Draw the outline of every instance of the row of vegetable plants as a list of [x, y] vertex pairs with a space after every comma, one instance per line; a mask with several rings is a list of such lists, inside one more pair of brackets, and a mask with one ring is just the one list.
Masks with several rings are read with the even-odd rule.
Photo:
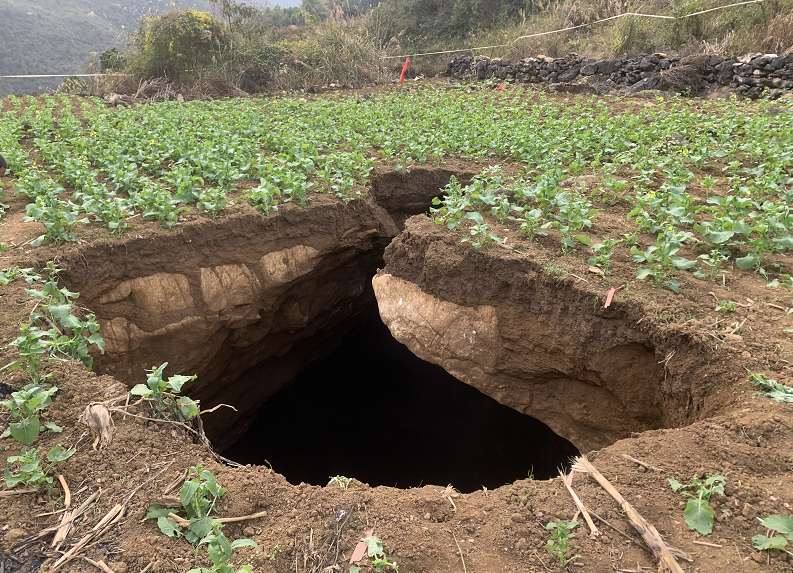
[[[596, 219], [598, 211], [626, 201], [635, 232], [626, 237], [605, 237], [594, 257], [602, 257], [617, 241], [630, 243], [639, 278], [651, 277], [654, 285], [678, 288], [671, 272], [697, 267], [699, 277], [717, 277], [726, 261], [766, 274], [766, 260], [792, 247], [790, 203], [793, 190], [793, 123], [789, 105], [751, 104], [734, 99], [715, 102], [659, 101], [647, 103], [593, 97], [562, 99], [521, 90], [467, 93], [430, 88], [386, 92], [367, 99], [357, 97], [238, 99], [209, 102], [170, 102], [115, 109], [96, 101], [82, 100], [80, 120], [72, 112], [74, 101], [64, 96], [12, 99], [12, 108], [0, 117], [0, 142], [16, 176], [16, 192], [28, 196], [27, 218], [43, 222], [48, 232], [35, 242], [75, 240], [74, 226], [94, 219], [120, 235], [137, 213], [171, 228], [179, 223], [179, 213], [193, 206], [215, 218], [234, 201], [245, 200], [267, 214], [290, 202], [305, 206], [314, 193], [331, 193], [348, 202], [361, 196], [376, 161], [390, 163], [399, 171], [452, 156], [476, 161], [505, 162], [519, 166], [516, 177], [486, 171], [468, 188], [449, 187], [437, 206], [436, 219], [454, 228], [465, 222], [466, 238], [476, 247], [499, 238], [491, 227], [494, 220], [518, 219], [529, 239], [553, 229], [560, 231], [562, 252], [572, 251]], [[562, 188], [561, 183], [583, 175], [597, 176], [595, 188]], [[676, 253], [690, 243], [702, 244], [704, 252], [696, 261], [685, 260]], [[656, 237], [654, 244], [635, 244], [646, 232]], [[18, 142], [24, 134], [33, 134], [29, 151]]]

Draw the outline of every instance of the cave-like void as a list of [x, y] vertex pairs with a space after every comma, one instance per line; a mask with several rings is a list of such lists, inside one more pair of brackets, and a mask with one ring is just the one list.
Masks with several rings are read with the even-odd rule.
[[243, 464], [269, 464], [292, 483], [327, 484], [331, 476], [342, 475], [370, 484], [405, 488], [427, 485], [452, 485], [464, 493], [485, 487], [492, 489], [530, 475], [543, 480], [556, 475], [559, 468], [568, 467], [570, 458], [578, 454], [576, 448], [539, 421], [506, 407], [450, 375], [438, 366], [422, 361], [393, 338], [373, 308], [362, 325], [348, 336], [331, 356], [301, 372], [290, 384], [266, 400], [251, 427], [222, 455]]

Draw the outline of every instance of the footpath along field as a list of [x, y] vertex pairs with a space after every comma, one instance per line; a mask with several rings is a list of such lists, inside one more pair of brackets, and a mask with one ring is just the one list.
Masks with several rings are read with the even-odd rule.
[[[202, 566], [225, 572], [225, 560], [260, 571], [345, 571], [356, 544], [373, 527], [382, 547], [372, 542], [362, 570], [441, 571], [639, 570], [657, 565], [611, 498], [591, 478], [577, 477], [573, 487], [609, 526], [592, 538], [560, 480], [521, 480], [494, 490], [463, 494], [436, 486], [403, 490], [359, 483], [294, 486], [267, 468], [223, 466], [197, 438], [197, 406], [189, 397], [193, 371], [169, 379], [154, 367], [133, 394], [138, 419], [113, 409], [127, 403], [127, 386], [85, 370], [104, 353], [108, 327], [58, 278], [95, 243], [123, 248], [137, 241], [157, 242], [174, 233], [210, 233], [228, 217], [290, 218], [300, 211], [332, 205], [341, 212], [387, 209], [402, 232], [385, 253], [387, 271], [423, 240], [478, 264], [482, 275], [467, 274], [460, 289], [472, 292], [501, 259], [536, 267], [545, 284], [574, 294], [596, 313], [616, 304], [661, 341], [689, 340], [700, 357], [674, 369], [674, 350], [662, 356], [660, 390], [678, 410], [589, 457], [670, 544], [689, 554], [684, 571], [793, 571], [793, 474], [791, 357], [793, 352], [793, 100], [761, 101], [561, 96], [516, 88], [493, 90], [429, 85], [323, 96], [159, 103], [126, 108], [62, 95], [2, 99], [0, 150], [10, 169], [0, 180], [0, 333], [3, 342], [0, 393], [6, 395], [2, 417], [5, 484], [0, 522], [5, 570], [96, 570], [109, 562], [113, 571], [180, 571]], [[419, 188], [441, 171], [446, 174], [434, 189], [421, 189], [427, 215], [397, 218], [376, 193], [385, 178]], [[95, 452], [78, 421], [88, 403], [109, 401], [116, 427], [113, 442]], [[252, 538], [259, 546], [227, 546], [211, 515], [256, 517], [224, 526], [229, 539]], [[73, 528], [56, 531], [61, 519], [102, 487]], [[90, 537], [89, 532], [104, 515], [115, 530], [115, 537]], [[175, 500], [189, 467], [199, 465], [213, 473], [192, 472], [187, 498]], [[64, 498], [57, 474], [71, 487], [71, 510]], [[209, 555], [190, 546], [208, 535]], [[568, 539], [564, 524], [575, 518], [581, 523]], [[177, 520], [161, 509], [185, 506]], [[88, 547], [67, 553], [86, 534]], [[171, 416], [174, 428], [149, 419]]]

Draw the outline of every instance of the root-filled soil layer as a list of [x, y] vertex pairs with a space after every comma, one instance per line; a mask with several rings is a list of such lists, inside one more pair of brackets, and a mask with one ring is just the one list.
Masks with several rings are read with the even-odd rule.
[[299, 374], [292, 384], [266, 400], [255, 423], [224, 455], [240, 463], [269, 464], [292, 483], [326, 484], [330, 476], [349, 476], [369, 484], [404, 488], [453, 483], [460, 491], [469, 492], [484, 488], [493, 489], [531, 475], [544, 480], [557, 474], [558, 468], [569, 466], [569, 459], [578, 453], [571, 443], [555, 434], [544, 424], [503, 405], [451, 376], [442, 368], [419, 359], [394, 339], [373, 308], [364, 326], [346, 339], [334, 354]]

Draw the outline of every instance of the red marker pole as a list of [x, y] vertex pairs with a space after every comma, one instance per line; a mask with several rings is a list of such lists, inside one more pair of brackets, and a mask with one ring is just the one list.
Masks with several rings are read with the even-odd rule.
[[404, 77], [406, 70], [407, 72], [408, 65], [410, 61], [410, 58], [407, 58], [405, 63], [403, 67], [399, 82], [404, 84]]

